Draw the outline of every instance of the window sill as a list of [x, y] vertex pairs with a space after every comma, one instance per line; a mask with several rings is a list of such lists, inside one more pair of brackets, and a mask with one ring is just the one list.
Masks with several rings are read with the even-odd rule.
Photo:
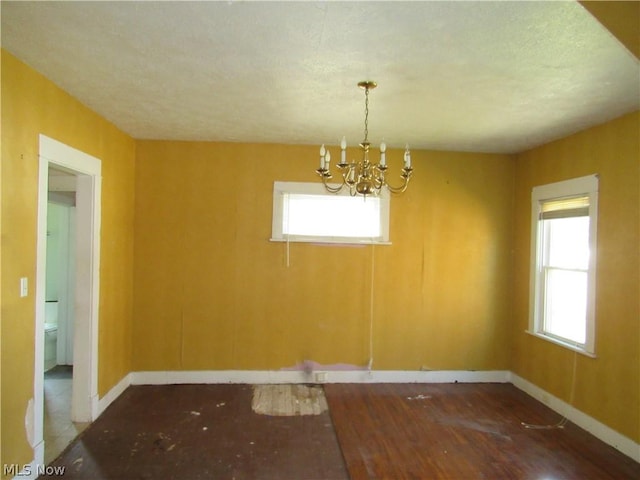
[[563, 347], [586, 356], [590, 358], [598, 358], [595, 354], [573, 344], [566, 342], [560, 340], [541, 333], [532, 332], [531, 330], [525, 330], [525, 333], [535, 337]]
[[363, 239], [350, 239], [334, 237], [329, 237], [325, 238], [321, 237], [291, 237], [287, 238], [270, 238], [270, 242], [308, 243], [318, 245], [347, 245], [351, 246], [356, 245], [393, 245], [390, 241]]

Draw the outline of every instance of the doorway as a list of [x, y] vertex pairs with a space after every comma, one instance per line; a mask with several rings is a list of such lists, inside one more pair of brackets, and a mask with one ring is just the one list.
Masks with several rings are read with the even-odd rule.
[[[38, 205], [38, 237], [36, 283], [36, 323], [33, 420], [30, 438], [34, 451], [34, 459], [38, 465], [51, 460], [77, 435], [78, 430], [96, 418], [97, 412], [97, 346], [99, 291], [101, 164], [100, 160], [48, 137], [40, 135]], [[67, 235], [66, 246], [54, 252], [53, 239], [54, 234], [59, 245]], [[57, 269], [57, 285], [47, 274], [53, 268]], [[48, 226], [48, 218], [57, 217], [55, 234], [52, 230], [54, 223]], [[51, 255], [58, 255], [58, 262], [51, 261]], [[52, 374], [47, 375], [49, 382], [45, 378], [46, 369]]]
[[75, 314], [76, 226], [76, 191], [77, 175], [50, 165], [48, 171], [47, 239], [46, 251], [44, 348], [44, 424], [43, 428], [44, 444], [44, 463], [48, 464], [58, 456], [71, 441], [88, 426], [89, 422], [72, 422], [71, 411], [73, 384], [73, 339]]

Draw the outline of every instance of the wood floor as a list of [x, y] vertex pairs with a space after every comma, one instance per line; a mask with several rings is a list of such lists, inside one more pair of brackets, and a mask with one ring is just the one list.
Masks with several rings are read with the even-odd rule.
[[66, 467], [64, 479], [276, 479], [280, 480], [407, 479], [534, 479], [539, 480], [640, 479], [640, 465], [569, 422], [562, 429], [525, 429], [521, 422], [545, 425], [558, 422], [558, 415], [509, 384], [325, 384], [329, 412], [305, 416], [261, 416], [252, 410], [252, 387], [244, 385], [137, 386], [128, 388], [52, 465]]
[[245, 385], [171, 385], [167, 386], [130, 386], [52, 465], [66, 467], [64, 479], [116, 480], [141, 479], [179, 480], [258, 479], [272, 480], [301, 479], [349, 479], [328, 412], [319, 415], [290, 417], [257, 415], [251, 410], [253, 387]]
[[339, 385], [326, 385], [325, 391], [339, 442], [352, 479], [542, 479], [546, 480], [573, 479], [640, 479], [640, 465], [571, 423], [557, 429], [527, 429], [521, 424], [552, 425], [558, 423], [560, 417], [548, 408], [509, 384], [403, 384]]

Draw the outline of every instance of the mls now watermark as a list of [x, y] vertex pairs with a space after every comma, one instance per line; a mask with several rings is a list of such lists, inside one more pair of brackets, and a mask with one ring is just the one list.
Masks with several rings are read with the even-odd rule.
[[32, 476], [34, 473], [38, 476], [63, 476], [67, 467], [63, 466], [39, 465], [34, 466], [30, 464], [23, 465], [17, 464], [3, 464], [3, 475], [7, 476], [24, 477]]

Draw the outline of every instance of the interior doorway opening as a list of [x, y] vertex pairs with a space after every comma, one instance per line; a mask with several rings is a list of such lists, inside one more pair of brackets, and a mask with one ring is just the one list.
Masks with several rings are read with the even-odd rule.
[[36, 284], [36, 326], [33, 417], [33, 432], [28, 432], [34, 451], [34, 460], [38, 465], [51, 460], [96, 416], [98, 408], [97, 381], [97, 346], [99, 291], [101, 164], [100, 160], [48, 137], [40, 135], [38, 222], [38, 242]]
[[50, 463], [88, 426], [89, 422], [73, 422], [71, 417], [73, 384], [73, 358], [75, 318], [76, 244], [77, 228], [76, 223], [76, 194], [77, 174], [56, 168], [50, 164], [48, 171], [48, 188], [45, 290], [44, 349], [43, 434], [44, 440], [44, 464]]

